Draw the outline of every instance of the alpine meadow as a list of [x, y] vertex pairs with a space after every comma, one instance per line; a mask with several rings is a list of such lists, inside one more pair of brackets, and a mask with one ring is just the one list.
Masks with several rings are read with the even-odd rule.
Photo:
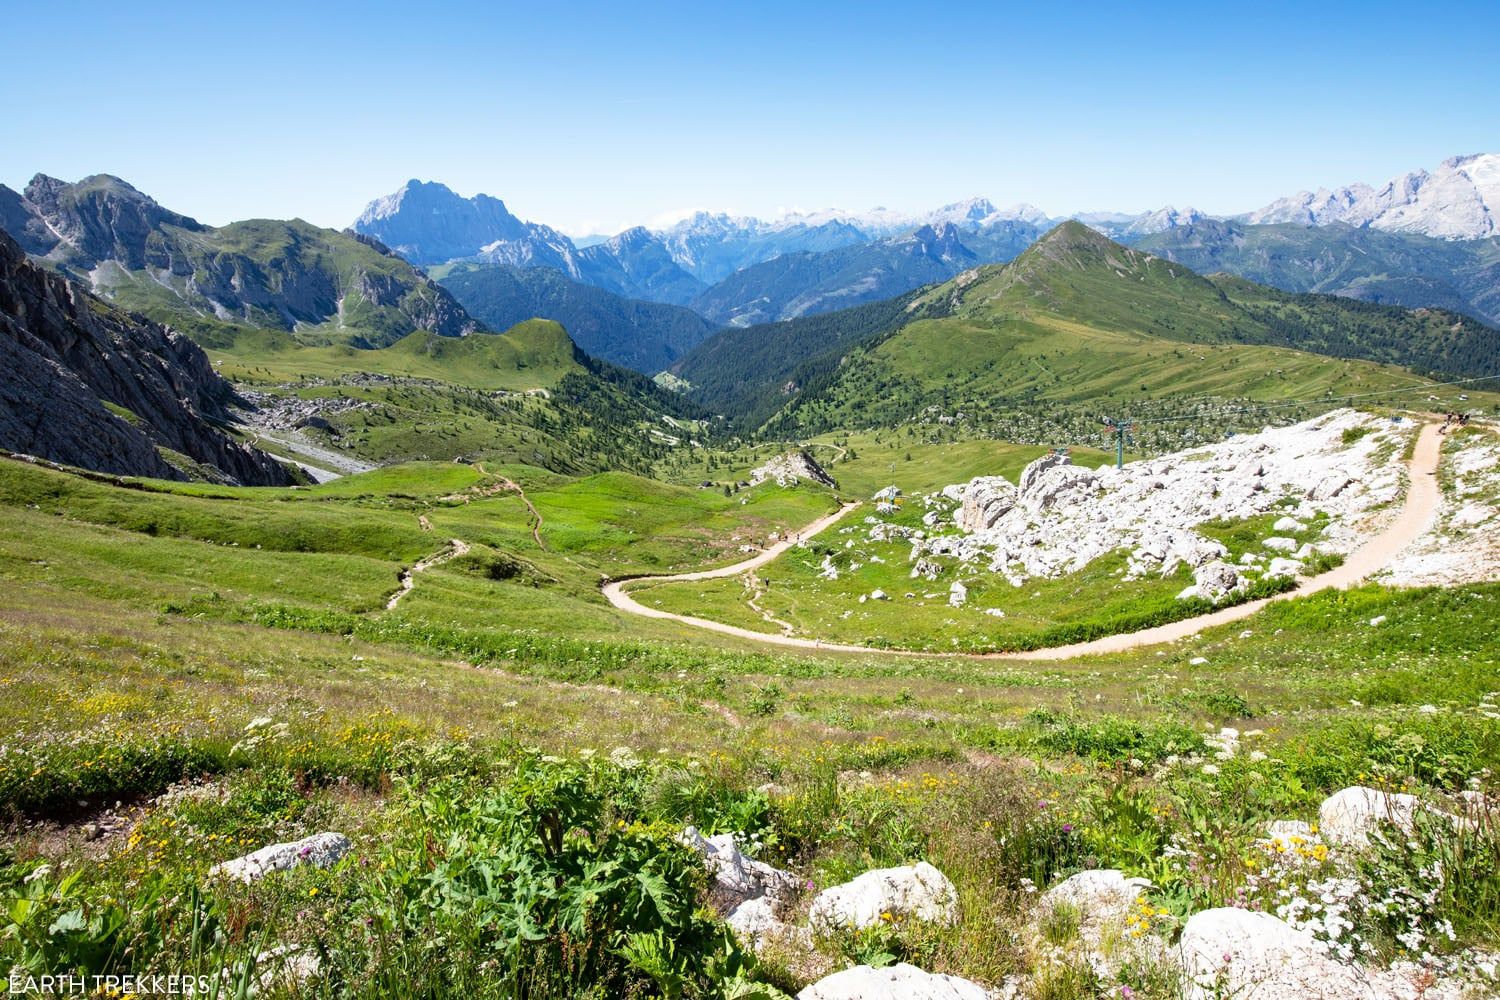
[[1337, 2], [1245, 12], [1196, 5], [916, 6], [640, 7], [164, 5], [128, 10], [90, 2], [15, 12], [4, 40], [11, 138], [0, 150], [0, 955], [9, 996], [581, 1000], [1480, 1000], [1500, 997], [1500, 157], [1492, 46], [1500, 21], [1492, 5], [1443, 0], [1429, 14]]

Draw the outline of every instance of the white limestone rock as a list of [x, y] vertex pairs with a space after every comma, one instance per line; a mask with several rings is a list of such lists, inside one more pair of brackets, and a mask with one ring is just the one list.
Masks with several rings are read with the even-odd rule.
[[1023, 494], [1031, 490], [1045, 473], [1052, 469], [1071, 465], [1071, 457], [1065, 453], [1053, 452], [1038, 458], [1027, 465], [1023, 470], [1018, 481], [1019, 490]]
[[1142, 894], [1152, 886], [1148, 879], [1138, 877], [1126, 878], [1119, 869], [1094, 869], [1076, 873], [1044, 892], [1037, 902], [1044, 913], [1064, 904], [1076, 908], [1080, 916], [1080, 936], [1094, 947], [1098, 946], [1100, 937], [1106, 926], [1121, 924]]
[[1293, 538], [1282, 536], [1273, 536], [1266, 539], [1263, 543], [1265, 548], [1273, 551], [1286, 552], [1295, 552], [1300, 544]]
[[985, 988], [971, 981], [948, 975], [929, 973], [907, 963], [899, 963], [891, 966], [876, 968], [866, 965], [856, 966], [828, 976], [806, 987], [797, 994], [797, 1000], [989, 1000], [990, 994]]
[[1196, 595], [1211, 600], [1217, 600], [1241, 587], [1244, 581], [1236, 567], [1222, 560], [1214, 560], [1196, 568], [1194, 574]]
[[1277, 532], [1287, 534], [1295, 534], [1300, 533], [1306, 530], [1306, 525], [1292, 517], [1288, 516], [1283, 516], [1273, 524], [1272, 529]]
[[1415, 796], [1403, 793], [1388, 792], [1362, 786], [1354, 786], [1343, 789], [1324, 800], [1319, 809], [1319, 827], [1322, 838], [1332, 846], [1359, 848], [1368, 845], [1369, 835], [1383, 823], [1393, 823], [1402, 830], [1412, 830], [1417, 812], [1427, 807]]
[[972, 532], [989, 529], [1002, 517], [1015, 507], [1017, 500], [1017, 488], [1000, 476], [976, 477], [963, 488], [961, 505], [956, 517], [956, 524], [961, 530]]
[[1195, 913], [1185, 924], [1177, 950], [1185, 977], [1186, 1000], [1217, 1000], [1226, 996], [1240, 1000], [1377, 1000], [1376, 994], [1359, 970], [1329, 958], [1324, 945], [1308, 934], [1267, 913], [1235, 908], [1218, 908]]
[[690, 825], [684, 832], [682, 840], [703, 855], [714, 880], [709, 892], [709, 903], [723, 916], [728, 916], [748, 900], [766, 898], [775, 906], [782, 905], [794, 896], [797, 884], [795, 876], [763, 862], [746, 857], [739, 849], [734, 834], [727, 833], [705, 838]]
[[809, 913], [809, 922], [815, 929], [861, 929], [881, 923], [883, 913], [898, 919], [908, 919], [947, 924], [957, 916], [957, 893], [951, 881], [936, 868], [924, 861], [917, 864], [869, 871], [844, 884], [824, 889], [814, 898]]
[[1300, 560], [1278, 557], [1271, 560], [1267, 566], [1264, 575], [1271, 578], [1281, 577], [1294, 578], [1301, 574], [1303, 567]]
[[322, 832], [297, 841], [269, 845], [249, 854], [213, 866], [208, 873], [211, 877], [223, 877], [240, 881], [248, 884], [259, 880], [271, 872], [286, 870], [303, 864], [321, 868], [328, 868], [347, 855], [352, 847], [350, 840], [341, 833]]
[[921, 579], [934, 580], [942, 573], [942, 566], [934, 561], [923, 558], [917, 560], [910, 573], [910, 579]]
[[[1009, 484], [979, 480], [944, 490], [945, 501], [969, 507], [969, 518], [957, 517], [962, 534], [934, 535], [924, 546], [923, 555], [952, 555], [963, 565], [980, 564], [1017, 586], [1034, 577], [1052, 578], [1079, 571], [1094, 560], [1123, 548], [1131, 554], [1126, 579], [1170, 573], [1184, 563], [1194, 569], [1227, 557], [1222, 546], [1200, 534], [1197, 527], [1207, 520], [1240, 520], [1272, 513], [1304, 525], [1326, 515], [1329, 524], [1316, 549], [1346, 555], [1368, 537], [1370, 517], [1379, 505], [1399, 499], [1403, 470], [1381, 458], [1394, 445], [1405, 445], [1410, 428], [1346, 409], [1290, 427], [1274, 428], [1116, 470], [1096, 471], [1070, 465], [1060, 456], [1049, 456], [1029, 466], [1011, 504]], [[1286, 496], [1315, 493], [1290, 510], [1279, 506]], [[1352, 444], [1343, 441], [1346, 430], [1366, 429]], [[1296, 553], [1304, 543], [1291, 538], [1282, 554]], [[1330, 485], [1308, 491], [1308, 485], [1332, 477]]]
[[768, 480], [775, 480], [779, 486], [786, 487], [794, 485], [799, 480], [806, 480], [830, 487], [836, 487], [836, 482], [807, 451], [793, 450], [770, 460], [750, 473], [749, 481], [752, 486]]
[[962, 582], [956, 581], [950, 586], [948, 600], [949, 606], [957, 608], [964, 606], [967, 601], [968, 592], [966, 587]]

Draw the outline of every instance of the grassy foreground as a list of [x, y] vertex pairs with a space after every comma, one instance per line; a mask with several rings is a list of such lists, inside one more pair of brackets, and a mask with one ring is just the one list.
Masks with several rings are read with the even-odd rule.
[[[270, 491], [144, 483], [125, 489], [9, 462], [0, 463], [0, 570], [8, 595], [0, 614], [0, 799], [8, 821], [0, 856], [0, 962], [19, 974], [179, 974], [217, 995], [774, 997], [848, 963], [905, 960], [993, 985], [1023, 973], [1035, 997], [1177, 996], [1182, 986], [1162, 964], [1125, 962], [1104, 978], [1086, 964], [1067, 920], [1037, 924], [1035, 891], [1080, 868], [1115, 867], [1151, 878], [1140, 934], [1168, 941], [1190, 912], [1235, 902], [1274, 910], [1337, 876], [1351, 886], [1329, 941], [1379, 959], [1427, 956], [1435, 968], [1500, 937], [1500, 836], [1493, 811], [1458, 800], [1461, 790], [1494, 791], [1500, 760], [1500, 585], [1398, 591], [1372, 586], [1274, 605], [1249, 620], [1163, 648], [1073, 662], [1023, 664], [773, 652], [615, 613], [596, 593], [600, 574], [667, 571], [742, 558], [740, 549], [830, 510], [828, 493], [765, 487], [731, 497], [614, 474], [574, 479], [521, 467], [408, 465], [309, 489]], [[677, 836], [688, 825], [741, 834], [760, 857], [796, 873], [811, 894], [873, 867], [927, 859], [957, 884], [961, 916], [951, 929], [904, 921], [752, 956], [703, 905], [704, 873]], [[1433, 827], [1345, 872], [1310, 845], [1294, 867], [1266, 855], [1264, 821], [1313, 818], [1324, 795], [1352, 783], [1412, 791], [1476, 819], [1462, 835]], [[212, 864], [324, 829], [348, 834], [355, 849], [333, 869], [296, 868], [248, 886], [208, 876]], [[471, 552], [424, 573], [393, 611], [397, 572], [459, 537]], [[1226, 725], [1241, 731], [1239, 752], [1219, 760], [1211, 737]], [[518, 483], [543, 519], [538, 531], [525, 502], [499, 479]]]

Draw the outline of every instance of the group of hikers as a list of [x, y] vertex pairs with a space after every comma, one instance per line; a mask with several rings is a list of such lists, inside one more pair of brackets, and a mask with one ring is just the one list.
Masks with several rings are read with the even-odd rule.
[[1469, 419], [1468, 413], [1464, 412], [1447, 412], [1439, 433], [1446, 434], [1450, 429], [1467, 426]]

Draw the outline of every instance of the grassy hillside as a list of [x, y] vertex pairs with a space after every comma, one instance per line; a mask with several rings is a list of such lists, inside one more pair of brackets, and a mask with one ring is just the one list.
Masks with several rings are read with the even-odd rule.
[[368, 350], [346, 346], [307, 346], [277, 331], [248, 331], [226, 350], [210, 352], [220, 372], [254, 394], [263, 413], [253, 419], [255, 440], [279, 454], [290, 454], [321, 469], [338, 470], [341, 456], [359, 463], [447, 460], [521, 462], [572, 474], [618, 469], [649, 472], [675, 448], [690, 448], [681, 427], [707, 439], [712, 433], [693, 404], [658, 388], [645, 376], [592, 359], [577, 349], [561, 325], [531, 319], [501, 334], [476, 334], [458, 339], [416, 332], [385, 348]]
[[521, 323], [501, 334], [479, 334], [462, 338], [441, 337], [427, 332], [412, 332], [384, 349], [370, 350], [347, 346], [307, 346], [284, 333], [271, 330], [246, 331], [227, 349], [210, 352], [222, 374], [234, 380], [331, 379], [359, 372], [436, 379], [480, 390], [527, 390], [551, 387], [567, 374], [585, 371], [567, 331], [557, 323], [540, 320]]
[[[1349, 358], [1374, 357], [1432, 369], [1439, 359], [1460, 374], [1491, 374], [1500, 358], [1500, 339], [1482, 328], [1449, 330], [1447, 318], [1369, 307], [1328, 297], [1290, 297], [1268, 290], [1254, 296], [1241, 285], [1233, 294], [1182, 266], [1120, 246], [1076, 223], [1056, 228], [1010, 265], [978, 269], [917, 296], [912, 306], [939, 312], [868, 340], [857, 350], [839, 352], [835, 376], [823, 389], [794, 397], [768, 428], [781, 435], [943, 420], [998, 438], [1056, 444], [1097, 439], [1100, 414], [1137, 418], [1139, 440], [1150, 447], [1203, 440], [1238, 426], [1257, 426], [1273, 416], [1309, 413], [1322, 398], [1359, 393], [1390, 393], [1390, 399], [1420, 400], [1429, 381], [1402, 368]], [[1264, 410], [1258, 404], [1298, 401], [1308, 407]], [[1339, 360], [1297, 349], [1302, 346], [1344, 356]]]
[[685, 307], [623, 298], [606, 290], [572, 280], [551, 268], [521, 268], [498, 265], [459, 264], [445, 269], [439, 281], [471, 314], [495, 329], [505, 329], [534, 316], [560, 322], [587, 354], [648, 374], [661, 372], [711, 334], [718, 327]]
[[[724, 330], [703, 342], [673, 368], [673, 373], [690, 383], [689, 397], [713, 411], [727, 416], [743, 429], [756, 429], [786, 404], [792, 394], [813, 392], [833, 377], [843, 351], [893, 331], [910, 321], [918, 292], [891, 299], [793, 320]], [[939, 307], [927, 305], [921, 314], [931, 313]]]
[[[1144, 935], [1164, 951], [1189, 915], [1211, 907], [1319, 899], [1322, 863], [1280, 869], [1263, 842], [1268, 819], [1316, 820], [1322, 797], [1353, 783], [1404, 789], [1453, 809], [1470, 783], [1492, 796], [1500, 749], [1494, 701], [1496, 585], [1398, 591], [1370, 586], [1287, 602], [1173, 645], [1075, 662], [1017, 663], [773, 652], [614, 612], [598, 595], [598, 574], [688, 567], [740, 558], [739, 547], [828, 511], [829, 493], [768, 487], [732, 498], [618, 475], [573, 479], [525, 467], [403, 466], [308, 489], [239, 489], [147, 482], [126, 489], [0, 460], [0, 691], [1, 905], [10, 918], [0, 949], [8, 968], [35, 975], [65, 967], [87, 975], [161, 969], [243, 985], [285, 974], [270, 943], [320, 956], [315, 983], [256, 989], [256, 995], [558, 997], [665, 994], [690, 980], [694, 995], [772, 998], [879, 953], [997, 987], [1011, 977], [1086, 985], [1048, 996], [1178, 997], [1170, 967], [1134, 963], [1101, 977], [1076, 958], [1076, 927], [1038, 914], [1036, 892], [1081, 869], [1108, 867], [1151, 878]], [[793, 872], [806, 897], [875, 867], [930, 861], [954, 882], [960, 907], [951, 927], [896, 918], [867, 935], [818, 937], [812, 949], [750, 956], [703, 907], [701, 864], [678, 841], [686, 825], [753, 838], [759, 857]], [[1365, 899], [1408, 885], [1432, 900], [1417, 916], [1426, 947], [1461, 964], [1463, 947], [1490, 945], [1500, 927], [1494, 825], [1483, 815], [1464, 829], [1430, 823], [1351, 875]], [[353, 854], [330, 871], [302, 865], [246, 887], [206, 874], [212, 864], [325, 829], [349, 835]], [[425, 572], [395, 610], [385, 610], [400, 570], [462, 538], [471, 552]], [[1392, 958], [1409, 926], [1361, 909], [1350, 925]], [[1222, 760], [1204, 737], [1227, 725], [1241, 733], [1239, 751]], [[543, 517], [538, 543], [523, 499], [499, 487], [501, 474], [520, 484]]]

